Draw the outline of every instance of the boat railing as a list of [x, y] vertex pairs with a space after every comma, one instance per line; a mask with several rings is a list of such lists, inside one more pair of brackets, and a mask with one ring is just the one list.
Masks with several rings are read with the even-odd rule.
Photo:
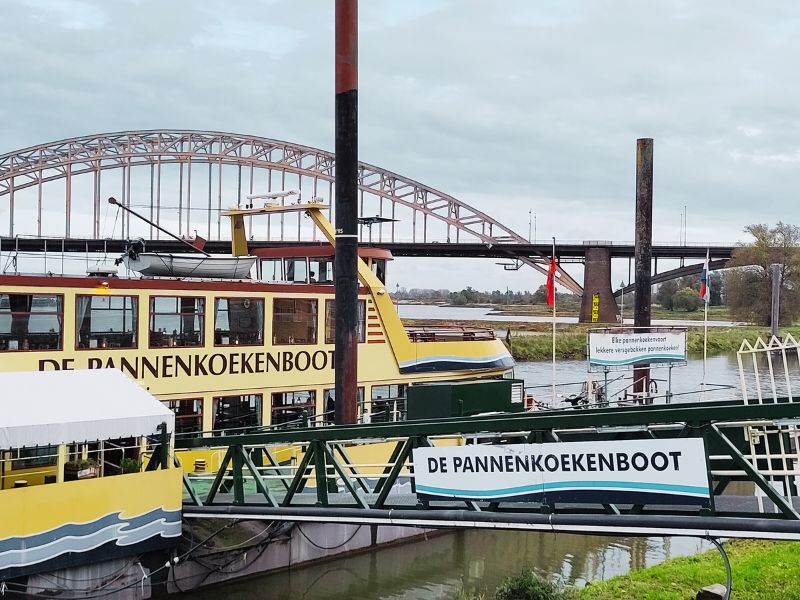
[[[545, 384], [525, 387], [526, 408], [537, 410], [561, 410], [567, 408], [581, 409], [615, 407], [629, 407], [638, 405], [665, 404], [676, 402], [690, 402], [700, 394], [714, 400], [723, 394], [727, 394], [736, 387], [728, 384], [707, 383], [704, 389], [696, 389], [685, 391], [673, 391], [669, 386], [669, 380], [652, 377], [648, 378], [649, 385], [647, 390], [640, 392], [634, 391], [638, 382], [625, 373], [605, 381], [596, 379], [553, 384]], [[610, 391], [614, 383], [618, 389]], [[551, 395], [555, 387], [555, 400]]]
[[[334, 425], [334, 410], [313, 414], [309, 414], [307, 410], [303, 410], [297, 418], [268, 425], [251, 425], [239, 427], [228, 427], [206, 430], [178, 431], [175, 435], [176, 439], [184, 439], [198, 437], [210, 437], [228, 435], [240, 435], [269, 432], [297, 428], [313, 428], [330, 426]], [[404, 397], [383, 399], [374, 399], [370, 401], [362, 401], [358, 403], [359, 407], [358, 424], [405, 421], [406, 417], [406, 401]]]
[[409, 338], [413, 342], [469, 341], [482, 340], [492, 340], [496, 339], [495, 333], [492, 329], [488, 329], [471, 327], [427, 327], [421, 326], [415, 327], [405, 327]]

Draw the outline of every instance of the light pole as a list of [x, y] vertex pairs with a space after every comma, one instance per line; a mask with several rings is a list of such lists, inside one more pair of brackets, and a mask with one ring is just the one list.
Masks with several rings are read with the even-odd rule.
[[533, 210], [529, 209], [529, 224], [528, 241], [529, 245], [531, 242], [531, 235], [532, 215], [532, 211]]
[[687, 218], [689, 215], [686, 214], [686, 206], [684, 203], [683, 208], [683, 243], [684, 247], [686, 244], [686, 231], [688, 228], [686, 224]]

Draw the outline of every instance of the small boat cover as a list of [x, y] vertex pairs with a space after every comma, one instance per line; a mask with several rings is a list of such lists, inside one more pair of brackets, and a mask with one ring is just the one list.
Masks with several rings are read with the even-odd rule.
[[0, 449], [5, 449], [153, 435], [160, 424], [166, 422], [169, 434], [174, 430], [174, 413], [128, 376], [116, 369], [80, 370], [0, 373]]

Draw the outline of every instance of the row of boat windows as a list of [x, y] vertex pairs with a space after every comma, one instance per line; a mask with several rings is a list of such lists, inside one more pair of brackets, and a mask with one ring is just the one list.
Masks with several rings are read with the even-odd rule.
[[[314, 283], [327, 284], [334, 284], [333, 259], [329, 257], [312, 258], [300, 257], [291, 257], [293, 258], [262, 259], [258, 267], [259, 271], [257, 275], [260, 280], [270, 282]], [[386, 261], [382, 259], [370, 259], [369, 264], [371, 269], [381, 282], [385, 283], [385, 275]]]
[[[119, 475], [123, 473], [124, 459], [128, 458], [138, 462], [140, 458], [139, 438], [119, 438], [110, 440], [86, 442], [82, 444], [67, 444], [67, 462], [75, 462], [85, 459], [92, 459], [101, 465], [103, 476]], [[0, 481], [3, 477], [2, 471], [6, 470], [15, 471], [26, 469], [50, 467], [56, 466], [58, 461], [58, 446], [54, 445], [16, 448], [0, 453], [2, 460], [0, 467]], [[46, 484], [48, 476], [55, 478], [55, 473], [45, 475], [44, 479]], [[7, 483], [3, 482], [0, 489], [8, 487]], [[72, 479], [65, 472], [65, 481]]]
[[[319, 424], [333, 424], [335, 404], [335, 389], [322, 390], [321, 413], [317, 409], [317, 391], [313, 389], [271, 393], [269, 400], [269, 421], [272, 426], [305, 426], [312, 422]], [[211, 402], [213, 434], [218, 435], [248, 432], [263, 426], [266, 415], [263, 409], [263, 394], [249, 394], [243, 395], [214, 397]], [[407, 385], [403, 384], [372, 385], [370, 402], [365, 406], [363, 386], [358, 388], [358, 400], [362, 422], [381, 422], [403, 420], [405, 413], [405, 398]], [[203, 432], [204, 398], [185, 398], [163, 402], [175, 413], [175, 434], [183, 435]]]
[[[317, 412], [317, 391], [312, 389], [270, 393], [270, 425], [289, 427], [307, 425], [306, 419], [317, 424], [332, 424], [335, 405], [335, 389], [322, 389], [322, 412]], [[244, 433], [261, 428], [266, 417], [263, 407], [263, 394], [239, 395], [214, 397], [210, 400], [212, 413], [212, 434], [217, 435]], [[382, 422], [404, 420], [407, 384], [385, 384], [370, 387], [370, 403], [364, 403], [364, 387], [358, 387], [359, 418], [361, 422]], [[175, 413], [175, 432], [178, 436], [203, 433], [204, 398], [185, 398], [162, 402]], [[11, 470], [17, 470], [56, 465], [57, 446], [38, 446], [27, 448], [17, 448], [10, 451]], [[116, 447], [121, 450], [124, 441], [128, 445], [135, 444], [135, 439], [117, 441]], [[122, 460], [115, 460], [118, 466]]]
[[[0, 351], [62, 350], [64, 325], [63, 296], [34, 294], [1, 294], [0, 299]], [[135, 296], [77, 295], [75, 320], [76, 348], [138, 348], [139, 297]], [[206, 299], [200, 297], [158, 296], [149, 298], [149, 348], [205, 346]], [[263, 345], [265, 338], [265, 302], [263, 298], [214, 298], [213, 315], [214, 323], [213, 344], [217, 346], [240, 345]], [[318, 299], [274, 298], [270, 332], [273, 344], [318, 344]], [[325, 300], [324, 344], [334, 343], [335, 308], [334, 299]], [[358, 300], [358, 335], [360, 343], [365, 341], [365, 300]]]

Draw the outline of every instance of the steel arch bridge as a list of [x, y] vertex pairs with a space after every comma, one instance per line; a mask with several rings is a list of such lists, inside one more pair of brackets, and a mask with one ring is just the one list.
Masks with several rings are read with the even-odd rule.
[[[335, 157], [332, 152], [269, 138], [210, 131], [144, 130], [91, 135], [52, 142], [0, 155], [0, 219], [6, 220], [8, 236], [22, 236], [103, 239], [117, 235], [129, 237], [159, 238], [158, 230], [130, 219], [130, 214], [110, 214], [105, 198], [114, 194], [124, 205], [139, 210], [156, 223], [190, 238], [196, 232], [210, 240], [228, 239], [228, 226], [223, 226], [221, 212], [235, 200], [238, 206], [246, 202], [247, 195], [290, 189], [298, 190], [304, 199], [320, 196], [334, 202]], [[447, 194], [413, 180], [366, 163], [359, 163], [359, 212], [362, 217], [378, 216], [396, 220], [361, 226], [361, 236], [377, 242], [409, 241], [426, 243], [477, 242], [489, 245], [529, 242], [525, 238], [483, 212]], [[316, 231], [298, 215], [268, 217], [265, 229], [260, 222], [251, 223], [251, 236], [268, 241], [303, 241], [315, 239]], [[560, 269], [560, 283], [574, 293], [582, 294], [582, 286]], [[520, 260], [545, 274], [546, 257], [532, 256]], [[107, 228], [113, 219], [111, 236]]]

